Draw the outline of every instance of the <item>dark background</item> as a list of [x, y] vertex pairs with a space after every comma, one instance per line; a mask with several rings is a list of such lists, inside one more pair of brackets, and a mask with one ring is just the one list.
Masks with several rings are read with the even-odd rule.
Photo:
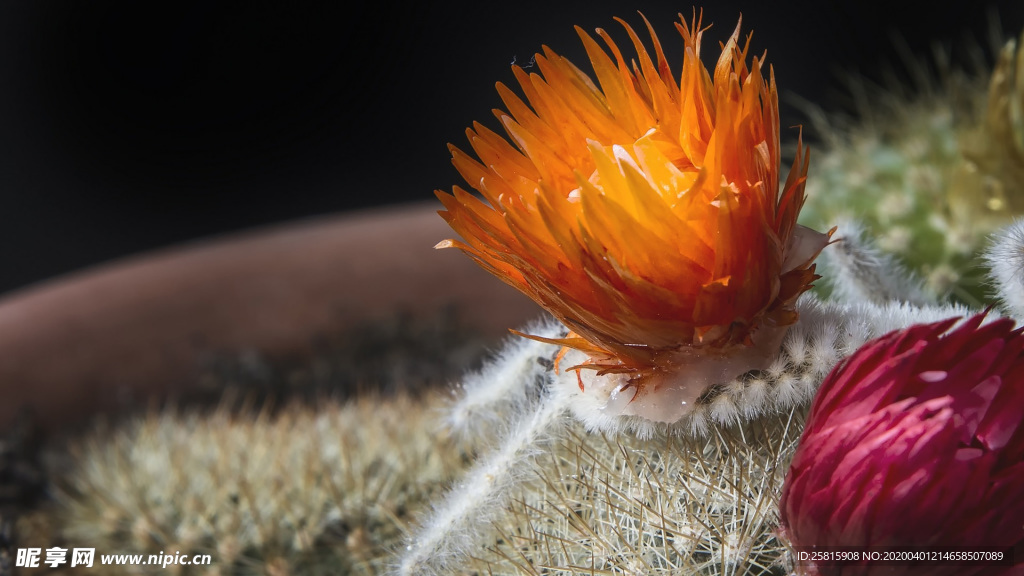
[[[549, 1], [344, 4], [340, 2], [87, 1], [3, 0], [0, 11], [0, 292], [113, 258], [182, 241], [315, 214], [431, 198], [433, 189], [459, 183], [445, 143], [464, 143], [463, 129], [475, 119], [497, 128], [489, 109], [502, 105], [493, 87], [495, 81], [513, 82], [510, 61], [527, 62], [543, 42], [590, 70], [572, 26], [607, 27], [621, 44], [629, 43], [611, 17], [619, 15], [642, 29], [636, 10], [644, 11], [659, 32], [670, 59], [679, 62], [681, 41], [671, 25], [680, 10], [689, 17], [691, 6], [683, 2], [604, 0], [582, 3]], [[754, 29], [754, 53], [767, 50], [782, 93], [794, 93], [832, 109], [844, 108], [843, 87], [837, 71], [858, 71], [877, 80], [884, 61], [901, 75], [900, 55], [891, 38], [898, 33], [916, 54], [928, 54], [934, 40], [952, 49], [955, 58], [966, 58], [964, 38], [987, 47], [990, 14], [999, 13], [1005, 33], [1018, 34], [1024, 22], [1024, 2], [996, 2], [971, 10], [961, 1], [954, 10], [935, 2], [804, 2], [707, 2], [704, 21], [716, 24], [706, 37], [705, 59], [717, 57], [717, 42], [725, 39], [742, 11], [745, 30]], [[805, 121], [799, 111], [787, 103], [782, 110], [783, 127]]]

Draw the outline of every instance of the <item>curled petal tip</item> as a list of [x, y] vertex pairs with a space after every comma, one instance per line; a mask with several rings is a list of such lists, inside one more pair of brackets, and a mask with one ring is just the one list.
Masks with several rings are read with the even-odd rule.
[[802, 225], [797, 225], [794, 229], [782, 268], [783, 274], [798, 268], [807, 268], [817, 257], [826, 246], [832, 242], [831, 238], [836, 230], [835, 226], [825, 234]]

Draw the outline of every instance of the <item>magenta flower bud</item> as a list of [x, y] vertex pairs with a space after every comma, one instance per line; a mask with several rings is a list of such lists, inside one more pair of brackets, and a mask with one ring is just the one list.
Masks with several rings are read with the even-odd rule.
[[927, 564], [864, 562], [842, 565], [833, 562], [799, 563], [805, 574], [1024, 574], [1024, 351], [1024, 336], [1009, 319], [996, 320], [982, 327], [983, 313], [951, 331], [956, 319], [896, 331], [868, 343], [832, 371], [817, 394], [783, 488], [780, 505], [781, 531], [799, 551], [844, 547], [866, 550], [900, 546], [940, 552], [948, 547], [1017, 548], [1016, 567], [990, 562], [932, 562]]

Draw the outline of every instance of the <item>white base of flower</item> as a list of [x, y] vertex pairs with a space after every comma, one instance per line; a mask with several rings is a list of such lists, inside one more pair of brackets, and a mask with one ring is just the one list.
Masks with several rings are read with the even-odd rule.
[[[649, 376], [641, 392], [630, 380], [631, 374], [614, 374], [600, 375], [592, 370], [571, 371], [556, 375], [556, 385], [564, 389], [564, 393], [579, 396], [570, 404], [589, 407], [577, 414], [588, 426], [603, 428], [599, 425], [595, 426], [583, 415], [597, 413], [604, 417], [636, 416], [652, 422], [670, 424], [678, 422], [696, 409], [701, 397], [715, 385], [731, 382], [747, 372], [766, 369], [777, 354], [788, 327], [778, 328], [763, 328], [754, 335], [755, 346], [739, 348], [727, 354], [680, 354], [676, 369], [669, 372], [660, 372]], [[587, 358], [584, 353], [574, 350], [567, 353], [561, 362], [571, 366], [583, 363]]]
[[[625, 375], [617, 374], [598, 376], [592, 371], [581, 371], [582, 391], [575, 370], [555, 375], [553, 382], [574, 416], [592, 431], [613, 432], [630, 431], [641, 437], [651, 437], [657, 432], [706, 434], [711, 425], [728, 425], [769, 412], [786, 410], [811, 398], [822, 380], [835, 365], [869, 339], [915, 323], [930, 322], [954, 316], [967, 316], [972, 312], [966, 307], [953, 305], [917, 306], [895, 302], [879, 305], [869, 303], [849, 304], [820, 301], [812, 295], [806, 295], [797, 302], [801, 321], [789, 328], [777, 354], [762, 363], [757, 362], [759, 355], [735, 359], [716, 360], [688, 375], [679, 374], [679, 379], [692, 378], [690, 386], [674, 385], [649, 395], [645, 402], [633, 397]], [[562, 360], [562, 366], [573, 366], [586, 358], [581, 352], [569, 351]]]

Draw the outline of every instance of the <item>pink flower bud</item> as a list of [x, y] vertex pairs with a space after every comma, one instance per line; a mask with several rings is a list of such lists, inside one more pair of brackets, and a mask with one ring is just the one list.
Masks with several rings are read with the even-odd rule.
[[1009, 319], [996, 320], [982, 327], [983, 313], [950, 331], [957, 319], [906, 328], [869, 342], [828, 375], [815, 399], [783, 489], [780, 506], [782, 532], [800, 551], [813, 547], [918, 547], [922, 550], [940, 550], [944, 547], [1017, 547], [1016, 566], [943, 562], [928, 564], [865, 562], [843, 566], [828, 562], [800, 567], [806, 574], [1007, 574], [1024, 572], [1024, 351], [1024, 337]]

